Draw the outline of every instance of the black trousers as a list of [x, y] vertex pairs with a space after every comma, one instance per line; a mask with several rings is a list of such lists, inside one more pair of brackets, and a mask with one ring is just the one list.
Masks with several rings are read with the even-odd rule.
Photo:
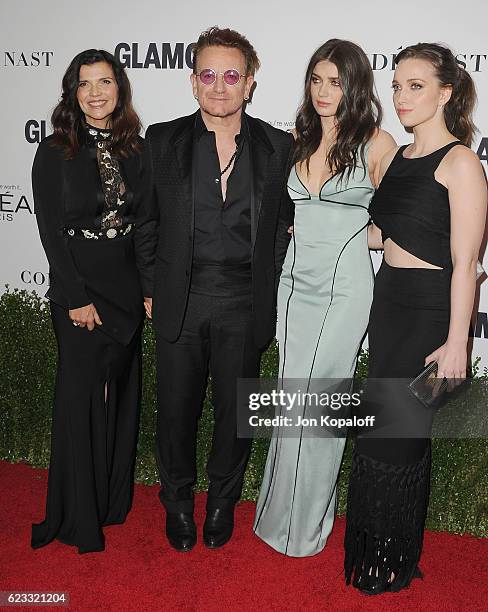
[[51, 302], [51, 316], [59, 352], [52, 420], [51, 451], [45, 520], [32, 526], [32, 548], [44, 546], [55, 538], [64, 543], [78, 547], [80, 553], [100, 551], [104, 549], [103, 526], [123, 523], [131, 507], [140, 409], [141, 373], [141, 326], [128, 346], [120, 344], [98, 329], [93, 331], [73, 326], [66, 310]]
[[205, 394], [209, 370], [211, 375], [211, 391], [215, 422], [212, 442], [207, 465], [209, 484], [207, 507], [209, 509], [235, 503], [240, 497], [244, 474], [250, 452], [252, 439], [237, 439], [237, 378], [259, 377], [261, 350], [255, 346], [252, 327], [252, 300], [249, 294], [230, 297], [218, 297], [191, 292], [182, 331], [178, 340], [171, 343], [157, 336], [158, 413], [157, 423], [156, 453], [161, 483], [160, 499], [168, 512], [193, 512], [193, 486], [196, 481], [196, 448], [197, 424]]

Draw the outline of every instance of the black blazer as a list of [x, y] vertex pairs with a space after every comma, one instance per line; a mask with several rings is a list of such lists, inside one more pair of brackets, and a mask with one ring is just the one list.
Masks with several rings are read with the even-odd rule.
[[[97, 240], [70, 239], [65, 228], [85, 229], [100, 227], [104, 201], [95, 148], [84, 145], [73, 159], [65, 160], [61, 149], [51, 145], [52, 135], [40, 142], [33, 164], [32, 179], [35, 210], [40, 236], [49, 264], [50, 285], [46, 297], [66, 309], [73, 309], [94, 303], [103, 321], [101, 329], [126, 344], [140, 323], [143, 308], [142, 291], [149, 290], [152, 280], [148, 276], [147, 251], [143, 250], [147, 240], [143, 233], [146, 228], [138, 222], [142, 210], [144, 177], [142, 153], [119, 159], [122, 174], [128, 189], [122, 211], [125, 223], [134, 223], [135, 229], [125, 238], [116, 240], [106, 247], [122, 248], [121, 239], [125, 242], [124, 248], [134, 255], [137, 270], [134, 265], [114, 270], [108, 285], [106, 281], [106, 275], [99, 272], [107, 265]], [[140, 138], [141, 150], [144, 142]]]
[[[146, 224], [154, 228], [155, 242], [151, 247], [155, 249], [153, 319], [156, 331], [169, 341], [176, 341], [181, 332], [190, 286], [193, 255], [194, 203], [192, 172], [193, 140], [196, 113], [174, 120], [149, 126], [145, 138], [145, 168], [147, 172], [147, 213]], [[289, 241], [288, 227], [293, 223], [293, 203], [288, 194], [286, 185], [293, 139], [292, 135], [272, 127], [264, 121], [245, 115], [249, 129], [252, 174], [251, 211], [253, 322], [256, 346], [263, 347], [274, 337], [276, 321], [276, 293], [279, 277]]]

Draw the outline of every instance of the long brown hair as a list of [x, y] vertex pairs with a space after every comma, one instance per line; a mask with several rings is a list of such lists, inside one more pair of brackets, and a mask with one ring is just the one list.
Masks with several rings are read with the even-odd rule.
[[407, 47], [398, 54], [395, 59], [396, 64], [403, 60], [412, 58], [426, 60], [433, 65], [437, 77], [442, 85], [452, 87], [451, 97], [444, 107], [444, 117], [447, 129], [463, 143], [470, 147], [476, 128], [472, 120], [472, 116], [477, 97], [474, 83], [468, 72], [458, 64], [455, 57], [450, 49], [442, 45], [434, 43], [418, 43], [418, 44]]
[[314, 108], [311, 97], [311, 84], [312, 74], [317, 63], [324, 60], [332, 62], [337, 68], [343, 95], [336, 112], [337, 130], [336, 140], [327, 155], [327, 162], [332, 171], [342, 179], [347, 170], [347, 179], [359, 162], [358, 155], [364, 168], [366, 168], [364, 148], [381, 124], [382, 108], [375, 92], [373, 72], [367, 56], [359, 46], [349, 41], [337, 39], [330, 39], [315, 51], [311, 58], [305, 75], [304, 94], [303, 100], [297, 114], [295, 127], [297, 134], [293, 159], [293, 163], [305, 161], [308, 173], [310, 157], [319, 147], [322, 137], [322, 127], [320, 117]]
[[132, 105], [132, 95], [130, 83], [123, 67], [112, 54], [103, 50], [90, 49], [81, 52], [73, 58], [67, 69], [62, 81], [62, 96], [52, 115], [51, 120], [54, 131], [52, 145], [62, 148], [66, 159], [72, 159], [79, 150], [84, 116], [77, 99], [77, 91], [79, 83], [79, 73], [82, 65], [89, 65], [99, 62], [106, 62], [111, 66], [118, 86], [118, 100], [110, 120], [112, 132], [112, 151], [116, 156], [125, 157], [140, 151], [138, 136], [141, 129], [141, 122]]

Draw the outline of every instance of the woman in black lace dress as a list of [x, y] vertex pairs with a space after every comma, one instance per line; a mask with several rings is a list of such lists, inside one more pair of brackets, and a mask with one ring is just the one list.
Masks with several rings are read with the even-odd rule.
[[40, 236], [50, 267], [50, 286], [48, 292], [52, 321], [58, 347], [58, 367], [55, 387], [46, 516], [42, 523], [33, 525], [32, 546], [37, 549], [55, 539], [77, 547], [80, 553], [104, 550], [103, 526], [122, 523], [131, 507], [140, 400], [141, 332], [144, 315], [144, 296], [151, 297], [150, 267], [152, 224], [143, 214], [143, 170], [139, 119], [132, 106], [130, 84], [122, 68], [112, 55], [104, 51], [87, 50], [74, 57], [64, 76], [62, 98], [52, 115], [54, 133], [40, 143], [32, 169], [33, 192]]
[[433, 415], [408, 392], [408, 384], [428, 363], [437, 362], [437, 376], [454, 384], [466, 377], [468, 332], [475, 294], [477, 260], [484, 231], [487, 201], [486, 180], [479, 160], [470, 147], [474, 129], [471, 116], [475, 101], [475, 88], [470, 75], [459, 65], [449, 48], [434, 44], [418, 44], [399, 52], [393, 83], [393, 102], [402, 125], [413, 132], [414, 143], [402, 146], [386, 155], [381, 164], [381, 183], [370, 205], [370, 212], [374, 223], [370, 232], [370, 248], [384, 248], [384, 258], [376, 278], [369, 324], [369, 345], [370, 353], [368, 393], [374, 378], [374, 396], [368, 395], [367, 407], [382, 419], [383, 424], [402, 422], [392, 437], [357, 436], [349, 485], [345, 547], [345, 581], [370, 594], [399, 590], [408, 586], [413, 578], [420, 575], [419, 562], [429, 495], [430, 451], [429, 427], [419, 430], [419, 422]]

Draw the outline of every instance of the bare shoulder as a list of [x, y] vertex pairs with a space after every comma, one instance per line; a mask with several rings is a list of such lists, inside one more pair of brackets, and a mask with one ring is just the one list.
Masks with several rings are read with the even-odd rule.
[[371, 140], [370, 148], [368, 156], [368, 163], [370, 175], [373, 183], [377, 188], [399, 148], [391, 135], [384, 130], [378, 129]]
[[477, 154], [468, 147], [463, 145], [459, 145], [451, 148], [441, 161], [435, 173], [436, 179], [442, 184], [449, 189], [455, 189], [463, 185], [464, 189], [467, 184], [473, 185], [487, 182], [486, 181], [484, 170]]
[[475, 152], [467, 146], [459, 145], [451, 148], [445, 156], [441, 163], [443, 165], [451, 172], [455, 172], [459, 174], [466, 172], [474, 172], [478, 171], [482, 168], [480, 160]]
[[297, 133], [296, 128], [292, 128], [290, 131], [290, 132], [295, 140], [297, 139]]
[[381, 168], [384, 159], [387, 159], [386, 169], [394, 156], [398, 148], [395, 141], [389, 132], [382, 129], [378, 129], [370, 141], [369, 158], [369, 165], [375, 168]]
[[395, 144], [392, 148], [385, 152], [381, 158], [380, 163], [380, 170], [386, 171], [400, 148], [401, 147]]
[[383, 151], [383, 155], [397, 146], [395, 141], [391, 134], [383, 129], [379, 128], [374, 135], [371, 140], [370, 149], [372, 151]]

